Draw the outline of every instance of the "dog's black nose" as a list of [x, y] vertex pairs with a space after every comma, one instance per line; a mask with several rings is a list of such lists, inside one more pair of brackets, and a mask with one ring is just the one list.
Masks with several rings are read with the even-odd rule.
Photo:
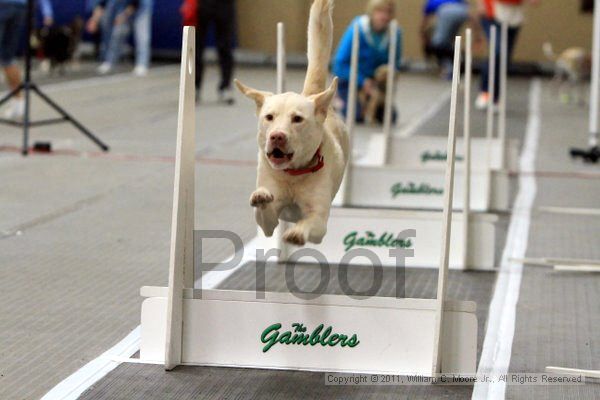
[[280, 132], [275, 132], [270, 135], [270, 141], [272, 145], [277, 147], [285, 145], [287, 141], [286, 135], [284, 133]]

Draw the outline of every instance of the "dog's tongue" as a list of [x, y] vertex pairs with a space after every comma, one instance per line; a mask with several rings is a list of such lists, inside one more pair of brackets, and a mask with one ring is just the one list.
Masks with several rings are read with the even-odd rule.
[[269, 158], [272, 163], [276, 165], [281, 165], [286, 162], [291, 160], [292, 156], [292, 154], [286, 154], [285, 152], [278, 148], [276, 148], [270, 153]]
[[287, 158], [283, 157], [284, 158], [276, 158], [272, 156], [271, 155], [270, 160], [271, 162], [276, 165], [281, 165], [287, 162]]

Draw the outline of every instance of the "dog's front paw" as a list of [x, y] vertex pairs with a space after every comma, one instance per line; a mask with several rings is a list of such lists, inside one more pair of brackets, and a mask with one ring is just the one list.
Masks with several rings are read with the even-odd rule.
[[259, 188], [252, 194], [250, 199], [250, 203], [252, 207], [258, 207], [263, 208], [274, 200], [274, 196], [265, 188]]
[[283, 240], [287, 243], [298, 246], [305, 246], [306, 242], [305, 236], [303, 230], [297, 227], [294, 227], [289, 229], [285, 232], [283, 236]]

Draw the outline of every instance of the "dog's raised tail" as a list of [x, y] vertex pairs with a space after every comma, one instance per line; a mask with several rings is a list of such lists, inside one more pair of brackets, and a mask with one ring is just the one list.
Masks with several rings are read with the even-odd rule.
[[329, 72], [328, 71], [331, 56], [333, 41], [333, 26], [332, 15], [334, 0], [314, 0], [311, 7], [308, 28], [308, 47], [307, 45], [308, 65], [307, 74], [302, 95], [308, 96], [323, 92], [326, 88], [327, 80]]

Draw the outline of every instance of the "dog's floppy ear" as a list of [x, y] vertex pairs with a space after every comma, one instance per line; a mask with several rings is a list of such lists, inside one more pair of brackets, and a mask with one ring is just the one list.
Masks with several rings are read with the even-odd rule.
[[255, 101], [257, 108], [258, 113], [264, 104], [266, 98], [272, 96], [273, 93], [257, 90], [249, 87], [243, 84], [237, 79], [234, 81], [239, 91], [247, 97]]
[[317, 117], [324, 119], [327, 115], [328, 110], [335, 95], [337, 91], [338, 83], [338, 79], [336, 76], [329, 87], [325, 91], [315, 95], [309, 97], [315, 104], [315, 113]]

